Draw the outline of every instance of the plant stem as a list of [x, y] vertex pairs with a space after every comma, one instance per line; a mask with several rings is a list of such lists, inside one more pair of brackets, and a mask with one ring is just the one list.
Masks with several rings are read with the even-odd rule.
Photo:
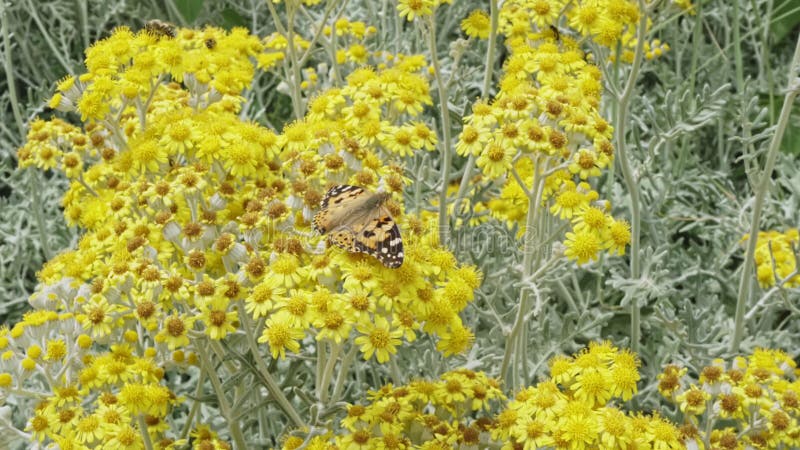
[[201, 344], [195, 346], [202, 363], [202, 367], [209, 379], [216, 395], [217, 400], [219, 403], [220, 412], [228, 424], [232, 438], [236, 444], [236, 448], [242, 449], [247, 448], [246, 441], [237, 420], [232, 420], [233, 416], [230, 405], [228, 401], [219, 376], [213, 368], [212, 363], [205, 346]]
[[333, 342], [330, 354], [322, 376], [318, 398], [326, 407], [330, 397], [329, 395], [331, 379], [333, 374], [336, 363], [339, 359], [339, 355], [342, 348], [342, 344]]
[[88, 22], [88, 11], [87, 0], [77, 0], [78, 5], [77, 5], [79, 13], [79, 20], [81, 27], [83, 44], [84, 48], [89, 48], [90, 44], [90, 38]]
[[745, 310], [751, 294], [753, 273], [753, 262], [761, 213], [775, 163], [780, 150], [780, 144], [789, 121], [794, 101], [800, 89], [800, 84], [798, 80], [798, 65], [800, 65], [800, 38], [799, 36], [790, 68], [788, 88], [774, 134], [768, 149], [764, 169], [759, 179], [754, 202], [747, 247], [740, 279], [734, 326], [734, 333], [731, 341], [730, 352], [737, 353], [744, 334], [744, 324]]
[[349, 371], [350, 366], [354, 360], [358, 350], [357, 346], [351, 344], [351, 349], [346, 354], [342, 361], [336, 380], [333, 393], [331, 398], [334, 403], [339, 400], [341, 396], [345, 380]]
[[244, 330], [249, 347], [254, 359], [259, 372], [266, 384], [266, 388], [284, 412], [297, 427], [302, 428], [307, 426], [299, 414], [286, 397], [278, 384], [271, 375], [263, 359], [260, 355], [254, 334], [254, 330], [252, 326], [250, 317], [247, 313], [241, 301], [237, 303], [240, 321]]
[[441, 245], [447, 246], [450, 237], [449, 222], [447, 215], [447, 193], [452, 155], [451, 130], [450, 114], [448, 104], [449, 96], [441, 72], [441, 66], [438, 57], [435, 26], [436, 22], [432, 15], [428, 23], [428, 35], [432, 62], [434, 69], [439, 99], [441, 113], [442, 143], [442, 150], [443, 156], [441, 166], [441, 189], [439, 201], [439, 237]]
[[[643, 57], [643, 48], [647, 18], [644, 0], [639, 0], [640, 18], [637, 30], [637, 43], [631, 70], [623, 90], [618, 97], [615, 112], [615, 130], [620, 166], [624, 181], [631, 197], [631, 228], [630, 275], [633, 280], [637, 280], [641, 275], [640, 235], [641, 231], [641, 213], [639, 185], [631, 167], [630, 156], [627, 149], [625, 137], [629, 105], [633, 93]], [[641, 313], [637, 296], [633, 296], [630, 300], [631, 332], [631, 350], [638, 353], [640, 337], [640, 317]]]
[[[7, 8], [4, 4], [0, 4], [0, 27], [2, 28], [3, 46], [4, 50], [3, 59], [3, 63], [8, 87], [9, 99], [11, 105], [14, 118], [21, 140], [26, 135], [24, 123], [20, 109], [16, 91], [16, 86], [13, 71], [13, 64], [11, 56], [11, 42], [9, 34], [9, 26], [7, 14]], [[49, 243], [47, 229], [44, 217], [44, 207], [40, 187], [44, 185], [40, 180], [40, 175], [38, 171], [31, 171], [28, 179], [29, 189], [32, 195], [33, 211], [40, 237], [43, 255], [48, 261], [54, 256]]]
[[205, 372], [201, 370], [198, 376], [197, 383], [195, 393], [195, 397], [189, 412], [187, 416], [186, 421], [182, 430], [180, 434], [180, 438], [187, 438], [192, 427], [193, 422], [201, 403], [200, 399], [202, 392], [202, 388], [204, 381]]
[[743, 60], [741, 45], [742, 39], [740, 35], [739, 8], [740, 8], [739, 1], [733, 1], [733, 18], [732, 22], [733, 32], [734, 57], [735, 63], [735, 77], [737, 92], [742, 93], [744, 89]]
[[[523, 240], [523, 280], [529, 283], [534, 272], [533, 261], [534, 252], [538, 242], [538, 231], [535, 225], [544, 179], [542, 175], [546, 168], [540, 168], [538, 158], [534, 164], [533, 182], [528, 197], [529, 201]], [[524, 344], [521, 338], [521, 330], [524, 325], [524, 319], [530, 307], [530, 288], [522, 287], [521, 296], [515, 320], [511, 330], [506, 340], [506, 346], [500, 372], [500, 379], [505, 381], [512, 355], [523, 350]], [[516, 390], [520, 381], [517, 376], [512, 378], [511, 383], [512, 390]], [[521, 360], [521, 355], [516, 355], [515, 360]]]
[[144, 447], [147, 450], [153, 450], [153, 445], [151, 441], [144, 415], [140, 413], [137, 416], [137, 420]]
[[297, 52], [294, 40], [294, 21], [297, 9], [300, 5], [296, 5], [292, 2], [287, 2], [287, 36], [288, 46], [292, 75], [292, 101], [295, 119], [302, 119], [304, 107], [302, 102], [301, 83], [302, 78], [300, 68]]
[[299, 63], [302, 67], [308, 60], [316, 43], [317, 43], [321, 36], [332, 11], [334, 10], [338, 2], [331, 1], [327, 7], [324, 13], [323, 18], [319, 26], [311, 40], [308, 48], [299, 60]]
[[[498, 0], [490, 0], [490, 31], [486, 55], [484, 76], [481, 94], [482, 99], [488, 98], [493, 78], [494, 61], [495, 57], [498, 25], [499, 19]], [[454, 203], [454, 215], [458, 214], [461, 201], [466, 194], [470, 178], [476, 162], [475, 156], [470, 154], [464, 168], [462, 178]]]
[[68, 61], [62, 56], [65, 52], [57, 48], [54, 41], [51, 37], [47, 27], [42, 22], [37, 12], [39, 8], [29, 0], [28, 1], [26, 11], [28, 11], [42, 34], [42, 36], [55, 57], [62, 66], [65, 72], [66, 72], [72, 76], [73, 72]]
[[8, 87], [9, 99], [13, 114], [20, 136], [25, 136], [25, 128], [16, 93], [16, 82], [14, 78], [12, 57], [11, 56], [11, 42], [9, 34], [9, 25], [7, 15], [7, 6], [4, 4], [0, 4], [0, 23], [2, 27], [3, 44], [4, 52], [4, 60], [3, 60], [7, 83]]

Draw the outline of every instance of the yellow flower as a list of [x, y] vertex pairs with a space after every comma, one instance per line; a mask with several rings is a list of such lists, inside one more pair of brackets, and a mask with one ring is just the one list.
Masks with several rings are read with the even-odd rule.
[[629, 423], [629, 418], [621, 411], [615, 408], [609, 407], [605, 407], [600, 409], [599, 419], [602, 431], [600, 440], [601, 444], [601, 448], [630, 448], [633, 437], [631, 431], [631, 426]]
[[564, 243], [566, 249], [564, 253], [569, 259], [576, 260], [579, 265], [581, 265], [596, 259], [601, 248], [601, 243], [599, 239], [594, 233], [585, 231], [574, 233], [569, 232], [565, 234], [567, 239]]
[[396, 353], [396, 346], [401, 344], [402, 330], [391, 328], [389, 322], [381, 316], [376, 316], [374, 322], [369, 322], [357, 326], [357, 330], [363, 335], [355, 338], [355, 344], [359, 346], [362, 353], [364, 353], [364, 359], [369, 360], [375, 354], [376, 358], [379, 363], [383, 363], [388, 361], [391, 355]]
[[205, 324], [205, 333], [212, 339], [217, 340], [222, 339], [229, 333], [237, 331], [233, 324], [239, 319], [236, 311], [228, 311], [229, 303], [228, 297], [218, 296], [203, 302], [199, 306], [200, 314], [197, 318]]
[[630, 226], [627, 221], [610, 218], [608, 228], [608, 234], [603, 246], [608, 249], [609, 254], [621, 256], [625, 254], [625, 248], [630, 244], [631, 236]]
[[269, 313], [285, 294], [286, 290], [280, 285], [277, 277], [266, 277], [252, 289], [252, 293], [245, 299], [245, 309], [247, 313], [252, 315], [256, 319], [263, 317], [267, 317]]
[[157, 342], [165, 342], [170, 350], [174, 350], [177, 348], [181, 348], [189, 345], [189, 341], [188, 332], [192, 330], [196, 318], [189, 318], [183, 317], [177, 314], [172, 315], [164, 318], [161, 331], [157, 334], [155, 338]]
[[430, 16], [432, 13], [432, 9], [434, 6], [433, 0], [399, 0], [397, 8], [401, 17], [405, 17], [407, 21], [412, 21], [417, 17], [421, 17]]
[[707, 402], [711, 399], [711, 395], [707, 392], [694, 386], [692, 386], [682, 393], [676, 396], [676, 400], [679, 404], [681, 411], [688, 415], [695, 416], [701, 415], [706, 410]]
[[242, 140], [238, 140], [231, 143], [222, 154], [224, 167], [235, 177], [253, 177], [256, 173], [256, 167], [259, 163], [258, 152], [254, 145]]
[[575, 392], [575, 398], [585, 402], [589, 405], [598, 406], [605, 405], [612, 396], [612, 389], [610, 385], [610, 374], [609, 369], [602, 367], [588, 368], [580, 371], [575, 377], [575, 382], [569, 388]]
[[290, 325], [286, 314], [282, 313], [278, 313], [267, 320], [266, 325], [261, 337], [259, 337], [258, 342], [263, 343], [268, 343], [273, 358], [279, 358], [284, 359], [286, 350], [296, 353], [300, 350], [300, 345], [299, 341], [304, 335], [303, 330]]
[[485, 175], [491, 178], [497, 178], [506, 174], [507, 171], [511, 169], [511, 162], [515, 152], [514, 147], [503, 146], [494, 142], [490, 142], [482, 151], [476, 162], [478, 167], [482, 170]]
[[113, 321], [113, 314], [116, 308], [108, 303], [108, 301], [103, 295], [93, 295], [90, 301], [83, 306], [83, 314], [79, 314], [78, 318], [85, 330], [90, 331], [92, 337], [103, 337], [110, 334]]
[[456, 354], [462, 354], [470, 349], [474, 340], [474, 334], [467, 328], [462, 325], [452, 327], [448, 333], [444, 335], [437, 345], [437, 349], [446, 357]]
[[650, 425], [647, 436], [651, 436], [652, 448], [655, 450], [676, 450], [685, 448], [680, 438], [680, 434], [677, 428], [666, 420], [657, 415], [650, 419]]
[[554, 203], [550, 210], [552, 214], [557, 216], [562, 219], [567, 218], [572, 218], [575, 213], [580, 210], [588, 204], [589, 200], [586, 195], [576, 189], [575, 184], [569, 181], [562, 186], [561, 193], [557, 195]]
[[593, 150], [582, 148], [573, 156], [573, 162], [569, 166], [569, 171], [574, 174], [578, 174], [583, 181], [590, 177], [597, 177], [601, 175], [601, 169], [602, 167], [597, 155]]
[[540, 29], [542, 29], [552, 24], [555, 24], [563, 6], [563, 0], [531, 0], [529, 3], [529, 7], [532, 14], [531, 19]]
[[586, 231], [595, 233], [599, 236], [603, 236], [605, 234], [607, 225], [609, 220], [613, 220], [601, 209], [595, 206], [584, 205], [584, 207], [571, 219], [574, 225], [573, 229], [577, 232]]
[[596, 441], [600, 436], [600, 425], [597, 420], [595, 414], [586, 415], [580, 414], [572, 414], [566, 411], [565, 414], [559, 421], [559, 425], [556, 433], [554, 433], [554, 439], [557, 445], [575, 449], [590, 448], [596, 445]]
[[52, 433], [52, 428], [57, 421], [57, 418], [53, 412], [47, 409], [37, 411], [29, 420], [25, 430], [31, 432], [33, 439], [39, 442], [43, 442], [47, 436]]
[[484, 11], [478, 10], [473, 10], [461, 23], [461, 28], [467, 36], [482, 39], [486, 39], [489, 37], [491, 28], [490, 19], [488, 15]]

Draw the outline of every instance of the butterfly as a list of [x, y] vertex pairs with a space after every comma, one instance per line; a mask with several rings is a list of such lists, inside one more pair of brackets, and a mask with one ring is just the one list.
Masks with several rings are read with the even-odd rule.
[[349, 185], [337, 185], [330, 189], [325, 195], [321, 203], [321, 209], [313, 219], [313, 228], [321, 234], [328, 234], [331, 243], [350, 252], [359, 252], [368, 254], [376, 258], [388, 268], [397, 268], [402, 265], [404, 257], [402, 240], [399, 229], [385, 204], [391, 197], [388, 192], [372, 193], [361, 187]]

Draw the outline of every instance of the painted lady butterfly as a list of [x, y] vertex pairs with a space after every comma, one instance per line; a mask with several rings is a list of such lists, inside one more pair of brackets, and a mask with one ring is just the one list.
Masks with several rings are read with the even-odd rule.
[[361, 252], [373, 256], [390, 269], [402, 266], [404, 255], [400, 231], [385, 205], [391, 195], [387, 193], [372, 193], [361, 187], [346, 185], [338, 185], [328, 190], [321, 203], [321, 209], [313, 219], [313, 228], [321, 234], [328, 234], [330, 241], [337, 246], [351, 252]]

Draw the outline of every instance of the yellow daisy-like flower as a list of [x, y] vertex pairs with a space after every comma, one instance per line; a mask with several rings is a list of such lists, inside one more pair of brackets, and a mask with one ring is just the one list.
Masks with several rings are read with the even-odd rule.
[[630, 226], [628, 222], [624, 220], [616, 220], [611, 217], [608, 227], [608, 234], [607, 239], [604, 244], [604, 247], [608, 249], [609, 254], [624, 255], [626, 247], [630, 244], [631, 236]]
[[542, 29], [556, 23], [564, 3], [562, 0], [532, 0], [528, 2], [531, 12], [532, 12], [531, 19], [540, 29]]
[[399, 329], [392, 329], [388, 321], [380, 316], [376, 316], [374, 323], [371, 322], [357, 326], [357, 330], [363, 335], [355, 338], [355, 344], [359, 346], [365, 360], [369, 360], [374, 354], [379, 363], [383, 363], [388, 361], [391, 355], [396, 353], [396, 347], [400, 345], [403, 332]]
[[590, 232], [585, 231], [574, 233], [568, 232], [566, 235], [567, 239], [564, 244], [566, 248], [564, 253], [569, 259], [576, 260], [579, 265], [581, 265], [596, 259], [601, 248], [601, 242], [597, 235]]
[[233, 324], [237, 321], [238, 316], [236, 311], [228, 311], [228, 307], [230, 302], [227, 297], [218, 296], [204, 302], [200, 306], [200, 316], [198, 317], [206, 326], [205, 333], [213, 339], [219, 340], [223, 338], [229, 333], [233, 332], [237, 329]]
[[420, 17], [430, 16], [433, 11], [434, 4], [433, 0], [399, 0], [397, 8], [401, 17], [403, 17], [408, 21], [413, 21], [415, 18]]
[[461, 23], [461, 28], [467, 36], [474, 38], [485, 39], [489, 37], [491, 29], [490, 17], [483, 11], [479, 10], [473, 10]]
[[277, 277], [266, 277], [252, 289], [252, 293], [245, 299], [245, 308], [246, 312], [255, 318], [266, 317], [273, 308], [277, 301], [283, 297], [286, 291], [281, 285]]
[[569, 171], [574, 174], [578, 174], [583, 181], [590, 177], [597, 177], [601, 175], [601, 164], [597, 154], [592, 150], [583, 148], [579, 150], [573, 157], [573, 162], [569, 164]]
[[485, 175], [491, 178], [497, 178], [505, 174], [511, 167], [511, 162], [515, 152], [514, 147], [503, 146], [497, 143], [492, 142], [485, 147], [476, 162], [478, 167], [482, 170]]
[[165, 342], [170, 350], [175, 350], [189, 345], [189, 341], [188, 332], [192, 329], [196, 319], [183, 317], [174, 314], [165, 318], [161, 330], [156, 336], [156, 341], [161, 342]]
[[279, 358], [284, 359], [286, 355], [286, 349], [296, 354], [300, 349], [300, 345], [299, 340], [303, 338], [304, 334], [303, 329], [291, 326], [285, 314], [279, 313], [267, 320], [266, 325], [261, 337], [259, 337], [258, 342], [268, 344], [273, 358]]
[[695, 386], [692, 386], [682, 393], [676, 396], [676, 400], [679, 404], [681, 411], [688, 415], [697, 416], [701, 414], [705, 411], [708, 400], [710, 400], [711, 396], [708, 392]]
[[78, 319], [86, 330], [91, 332], [91, 336], [95, 338], [106, 336], [111, 333], [111, 328], [113, 319], [112, 315], [116, 308], [109, 304], [108, 300], [102, 295], [97, 294], [92, 296], [91, 300], [83, 306], [83, 314], [78, 315]]
[[580, 210], [587, 205], [589, 200], [586, 195], [576, 190], [571, 182], [568, 182], [567, 188], [563, 189], [561, 193], [556, 196], [554, 204], [550, 209], [550, 212], [562, 219], [567, 218], [571, 218]]

